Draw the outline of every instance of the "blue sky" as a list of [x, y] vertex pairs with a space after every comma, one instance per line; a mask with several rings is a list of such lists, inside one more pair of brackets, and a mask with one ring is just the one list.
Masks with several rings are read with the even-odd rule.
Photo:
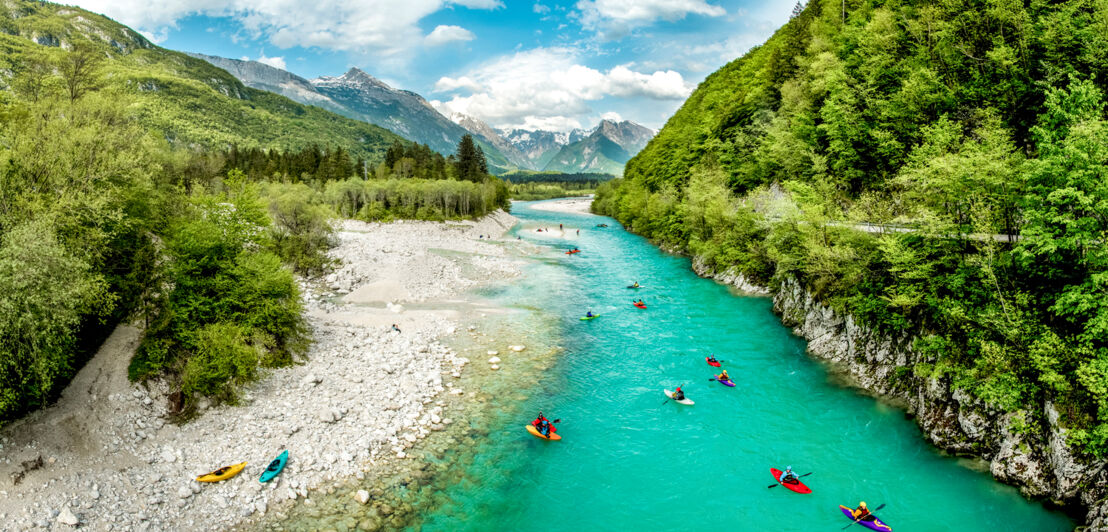
[[340, 74], [355, 66], [397, 87], [418, 92], [444, 112], [464, 112], [497, 126], [561, 130], [592, 126], [603, 117], [621, 117], [658, 129], [705, 76], [769, 37], [787, 19], [795, 2], [759, 2], [748, 0], [310, 0], [68, 0], [140, 30], [161, 45], [172, 49], [263, 61], [307, 78]]

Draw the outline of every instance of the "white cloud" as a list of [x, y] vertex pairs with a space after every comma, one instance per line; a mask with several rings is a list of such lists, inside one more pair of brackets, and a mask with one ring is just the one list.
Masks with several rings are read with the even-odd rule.
[[428, 15], [453, 5], [476, 9], [496, 9], [505, 6], [500, 0], [316, 0], [309, 2], [293, 0], [67, 0], [81, 7], [104, 14], [141, 31], [146, 35], [162, 39], [183, 18], [194, 15], [234, 18], [250, 34], [267, 39], [273, 44], [282, 48], [302, 46], [385, 56], [395, 56], [408, 53], [423, 40], [418, 22]]
[[596, 115], [588, 104], [608, 97], [665, 100], [679, 100], [687, 96], [692, 89], [676, 71], [636, 72], [622, 65], [604, 72], [579, 64], [578, 51], [567, 48], [535, 48], [496, 59], [463, 76], [441, 78], [436, 85], [436, 92], [465, 91], [469, 94], [457, 94], [447, 101], [438, 103], [440, 108], [477, 117], [499, 127], [511, 127], [569, 129], [580, 126], [580, 118]]
[[283, 70], [287, 70], [286, 60], [282, 57], [267, 57], [263, 52], [261, 55], [256, 61], [263, 64], [269, 65], [269, 66]]
[[602, 119], [611, 121], [616, 122], [620, 122], [623, 120], [621, 115], [619, 113], [610, 111], [602, 114], [601, 117]]
[[429, 46], [437, 46], [453, 42], [462, 42], [474, 40], [477, 37], [470, 31], [457, 25], [439, 25], [429, 34], [424, 39], [425, 44]]
[[537, 14], [542, 15], [548, 14], [551, 10], [550, 7], [536, 2], [533, 6], [533, 12]]
[[663, 20], [673, 22], [684, 18], [689, 15], [698, 15], [712, 17], [719, 17], [726, 14], [726, 10], [720, 6], [710, 4], [705, 0], [579, 0], [576, 5], [579, 11], [578, 15], [583, 27], [610, 36], [619, 36], [638, 27], [648, 26], [659, 20]]

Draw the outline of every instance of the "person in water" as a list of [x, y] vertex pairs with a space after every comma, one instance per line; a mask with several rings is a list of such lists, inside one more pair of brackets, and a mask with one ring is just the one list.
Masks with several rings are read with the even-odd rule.
[[727, 372], [728, 371], [724, 369], [720, 375], [719, 374], [718, 380], [726, 382], [731, 380]]
[[791, 466], [787, 466], [785, 470], [780, 477], [780, 481], [783, 483], [795, 484], [799, 483], [799, 478], [791, 468]]
[[540, 411], [539, 415], [531, 424], [536, 427], [543, 436], [549, 436], [550, 432], [556, 431], [556, 428], [552, 425], [548, 419], [544, 417], [543, 413]]
[[852, 515], [855, 521], [873, 521], [874, 517], [869, 511], [865, 502], [861, 501], [858, 507], [852, 511]]
[[677, 387], [675, 391], [674, 392], [673, 399], [676, 400], [683, 400], [685, 399], [685, 395], [681, 387]]

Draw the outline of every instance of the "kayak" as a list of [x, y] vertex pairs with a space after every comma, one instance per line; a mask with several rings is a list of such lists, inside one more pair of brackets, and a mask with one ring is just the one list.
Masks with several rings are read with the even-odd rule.
[[666, 396], [678, 403], [686, 405], [691, 405], [695, 404], [694, 402], [686, 397], [686, 398], [680, 400], [674, 399], [673, 394], [675, 393], [667, 389], [663, 389]]
[[811, 493], [811, 489], [798, 480], [794, 483], [785, 483], [780, 481], [780, 478], [783, 473], [782, 471], [775, 468], [770, 468], [772, 476], [783, 486], [795, 492], [803, 494], [807, 494]]
[[566, 251], [565, 254], [573, 254], [578, 253], [581, 251], [579, 250], [569, 250], [571, 251]]
[[[873, 516], [874, 520], [872, 521], [858, 521], [857, 524], [879, 532], [891, 532], [892, 528], [887, 525], [875, 516]], [[852, 521], [854, 521], [852, 509], [845, 506], [840, 505], [840, 509], [845, 516]]]
[[276, 477], [284, 468], [288, 460], [288, 450], [286, 450], [272, 461], [261, 475], [259, 479], [260, 482], [264, 483], [269, 481]]
[[200, 482], [217, 482], [229, 479], [235, 476], [241, 472], [247, 464], [247, 462], [243, 462], [238, 464], [223, 467], [204, 475], [197, 477], [196, 480]]
[[735, 386], [734, 382], [729, 379], [727, 380], [723, 380], [719, 379], [720, 375], [716, 375], [716, 378], [718, 382], [726, 386], [732, 387], [736, 387]]
[[721, 363], [718, 361], [713, 362], [708, 358], [710, 357], [706, 357], [706, 361], [710, 366], [717, 367], [721, 367]]
[[554, 432], [551, 432], [549, 436], [544, 436], [535, 426], [528, 424], [525, 429], [532, 435], [541, 439], [552, 441], [557, 441], [561, 439], [561, 436]]
[[598, 315], [592, 315], [594, 316], [589, 317], [591, 316], [580, 317], [579, 319], [583, 321], [586, 321], [594, 319], [600, 316]]
[[641, 284], [640, 286], [629, 285], [625, 288], [632, 289], [638, 289], [642, 288]]
[[642, 309], [646, 309], [647, 308], [645, 304], [639, 303], [634, 303], [633, 305], [638, 308]]

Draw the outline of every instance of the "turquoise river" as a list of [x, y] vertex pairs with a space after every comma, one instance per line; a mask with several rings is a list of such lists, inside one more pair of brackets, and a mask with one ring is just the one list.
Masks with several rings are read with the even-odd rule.
[[[465, 469], [436, 490], [415, 527], [435, 531], [486, 530], [835, 530], [850, 524], [837, 508], [841, 504], [887, 505], [876, 514], [898, 531], [997, 530], [1070, 531], [1075, 524], [1063, 514], [1022, 498], [1014, 488], [1000, 484], [969, 461], [944, 456], [923, 440], [917, 426], [900, 410], [838, 384], [831, 369], [806, 355], [804, 341], [782, 326], [768, 298], [740, 296], [721, 284], [695, 276], [686, 258], [665, 254], [608, 218], [540, 211], [531, 203], [516, 203], [512, 213], [522, 221], [510, 234], [550, 249], [517, 280], [485, 291], [481, 296], [549, 324], [562, 350], [546, 370], [494, 388], [511, 389], [486, 421], [487, 434], [456, 467]], [[539, 410], [563, 421], [557, 425], [562, 441], [548, 442], [529, 436], [523, 428]], [[814, 492], [803, 496], [774, 485], [769, 468], [792, 465]], [[733, 389], [709, 380], [714, 372], [704, 358], [714, 352], [737, 383]], [[661, 389], [683, 384], [694, 407], [667, 402]], [[581, 236], [563, 240], [535, 232], [536, 227], [556, 227], [561, 223]], [[590, 309], [601, 317], [590, 322], [577, 319]], [[630, 303], [640, 296], [649, 307], [640, 311]], [[636, 279], [644, 289], [625, 288]], [[583, 252], [564, 255], [574, 245]]]

